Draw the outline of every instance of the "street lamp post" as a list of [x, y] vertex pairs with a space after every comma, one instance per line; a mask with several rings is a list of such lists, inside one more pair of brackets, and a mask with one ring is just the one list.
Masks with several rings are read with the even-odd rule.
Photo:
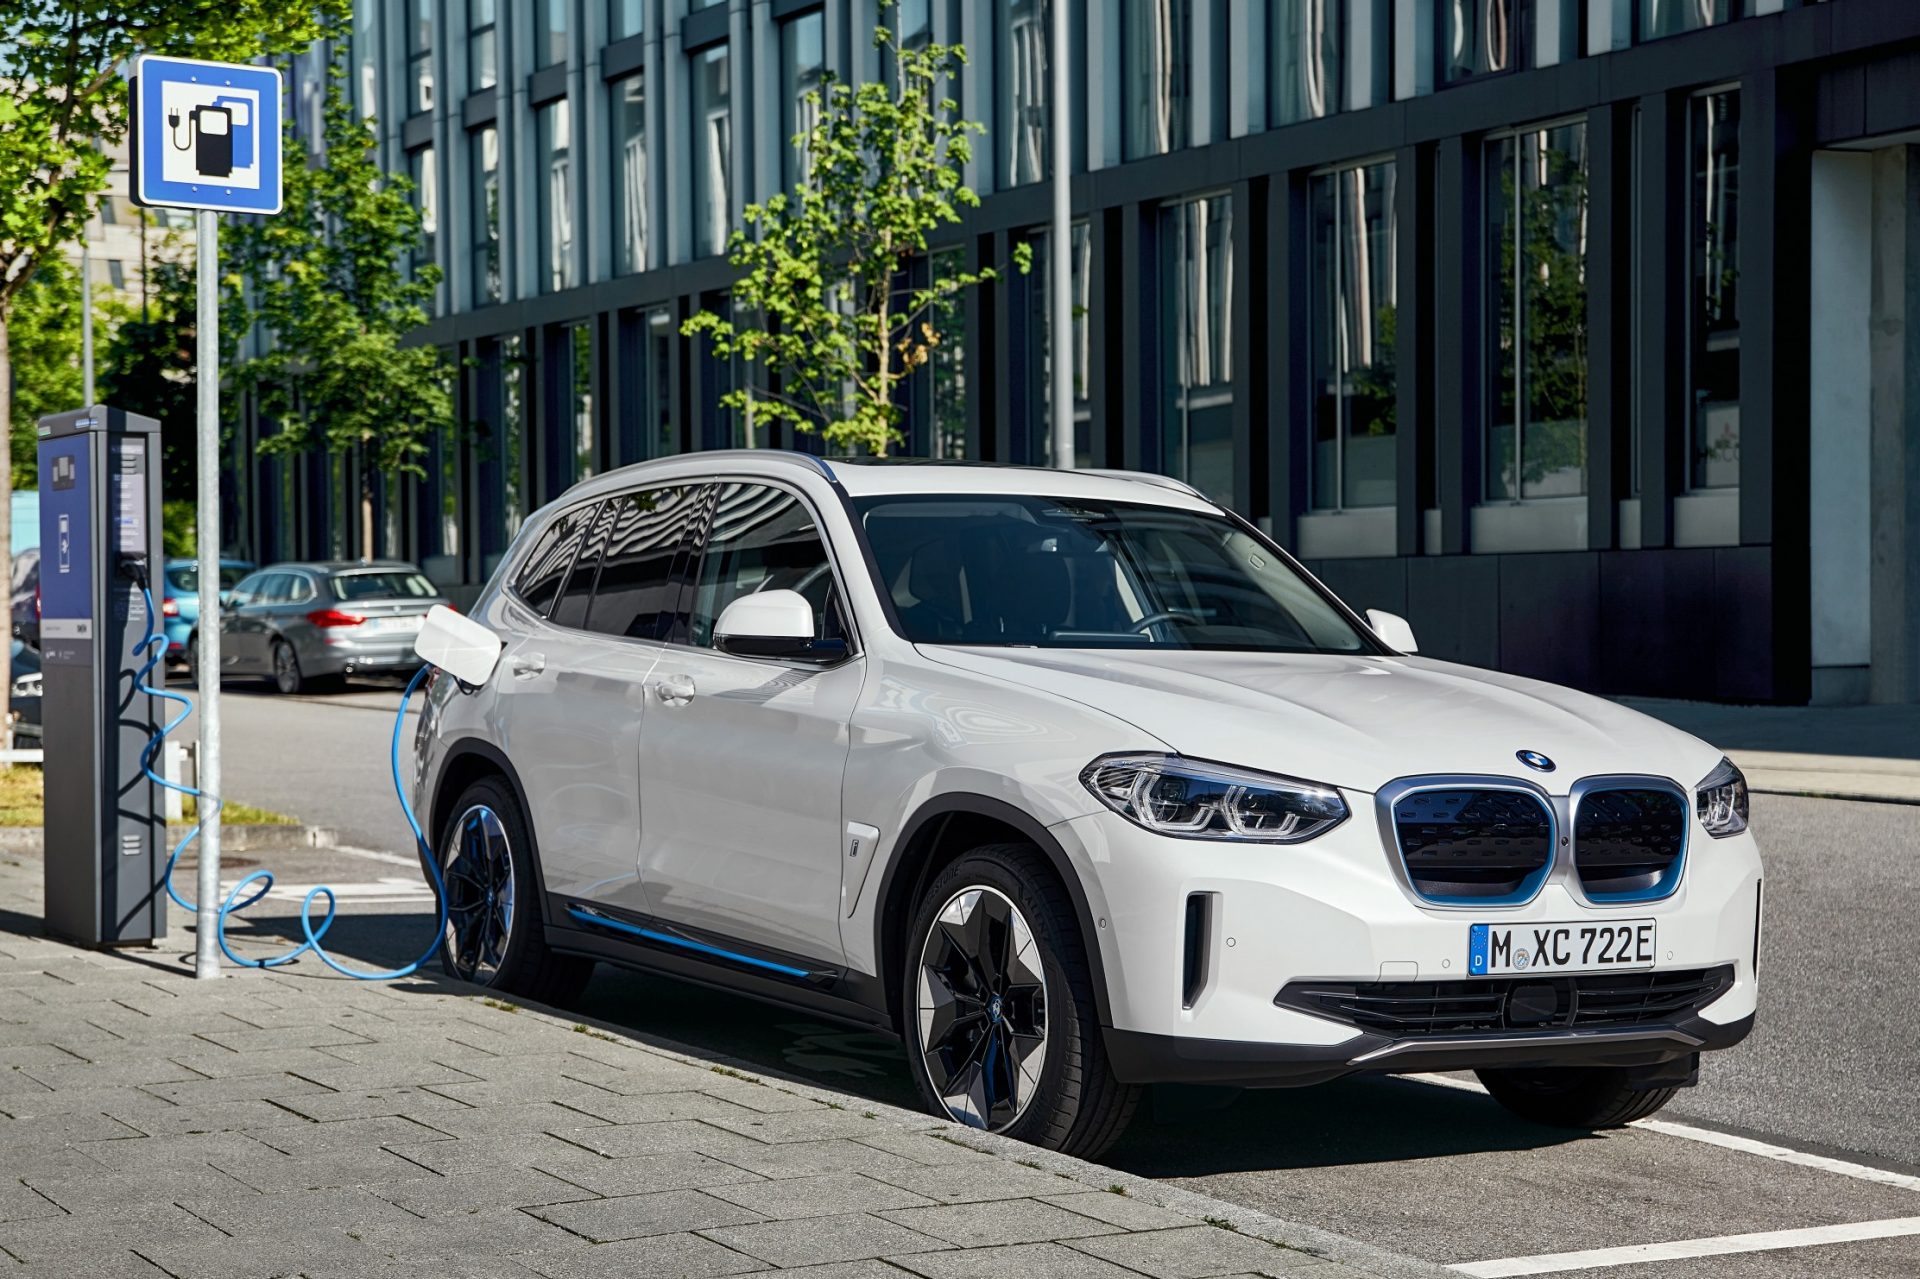
[[1050, 0], [1051, 32], [1048, 52], [1051, 77], [1050, 137], [1052, 154], [1052, 201], [1050, 271], [1051, 440], [1053, 466], [1067, 470], [1074, 467], [1073, 376], [1071, 270], [1071, 132], [1068, 15], [1068, 0]]

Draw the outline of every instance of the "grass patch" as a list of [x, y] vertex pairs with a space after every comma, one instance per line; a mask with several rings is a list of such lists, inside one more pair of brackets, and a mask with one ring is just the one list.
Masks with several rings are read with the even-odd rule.
[[508, 1013], [518, 1014], [521, 1010], [519, 1006], [489, 997], [483, 997], [480, 1002], [485, 1006]]
[[[29, 765], [0, 767], [0, 827], [33, 827], [43, 825], [44, 772], [40, 767]], [[301, 824], [295, 818], [235, 801], [227, 801], [222, 810], [223, 823], [294, 826]], [[196, 805], [193, 797], [184, 797], [184, 819], [170, 824], [177, 826], [191, 824], [196, 818]]]
[[572, 1028], [574, 1032], [593, 1038], [613, 1043], [621, 1042], [616, 1036], [598, 1030], [583, 1023], [577, 1023]]

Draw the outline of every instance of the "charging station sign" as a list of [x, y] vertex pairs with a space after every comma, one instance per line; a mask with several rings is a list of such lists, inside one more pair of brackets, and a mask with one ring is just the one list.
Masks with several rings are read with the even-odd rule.
[[149, 55], [139, 58], [132, 81], [133, 121], [133, 196], [141, 205], [258, 214], [278, 214], [282, 204], [282, 76], [277, 68], [210, 62]]

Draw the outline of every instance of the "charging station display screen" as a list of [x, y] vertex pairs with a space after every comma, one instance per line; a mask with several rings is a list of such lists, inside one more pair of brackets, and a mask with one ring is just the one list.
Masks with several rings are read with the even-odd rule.
[[143, 555], [147, 554], [148, 538], [146, 493], [147, 447], [144, 439], [120, 437], [112, 441], [113, 473], [111, 479], [115, 551], [122, 554]]

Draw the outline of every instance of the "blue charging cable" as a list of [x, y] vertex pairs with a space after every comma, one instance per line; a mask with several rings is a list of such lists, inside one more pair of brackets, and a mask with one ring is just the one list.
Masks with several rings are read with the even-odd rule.
[[[406, 796], [399, 766], [401, 732], [412, 696], [423, 683], [432, 668], [423, 666], [407, 685], [397, 713], [390, 746], [390, 767], [395, 793], [413, 835], [423, 868], [435, 893], [438, 920], [433, 939], [416, 960], [392, 970], [360, 971], [347, 967], [328, 953], [321, 942], [336, 916], [337, 900], [333, 888], [319, 884], [308, 891], [302, 902], [300, 920], [305, 941], [284, 954], [257, 960], [237, 956], [227, 941], [226, 928], [229, 917], [264, 898], [275, 882], [272, 871], [258, 870], [238, 882], [220, 906], [216, 918], [216, 936], [221, 949], [235, 965], [268, 969], [289, 964], [309, 951], [334, 971], [358, 980], [388, 980], [412, 975], [434, 955], [444, 940], [448, 918], [446, 891], [435, 857]], [[134, 678], [138, 691], [181, 705], [181, 711], [152, 735], [141, 757], [142, 774], [161, 787], [196, 798], [198, 820], [172, 850], [167, 863], [164, 883], [168, 896], [183, 909], [197, 912], [197, 905], [183, 898], [173, 885], [173, 874], [183, 850], [199, 837], [206, 818], [221, 807], [221, 798], [166, 778], [153, 770], [153, 761], [169, 734], [189, 717], [193, 704], [187, 696], [148, 684], [148, 677], [166, 653], [166, 638], [155, 630], [156, 607], [149, 587], [143, 580], [140, 585], [146, 608], [145, 634], [132, 651], [146, 659]], [[326, 913], [316, 926], [311, 913], [316, 897], [326, 896]], [[242, 895], [257, 883], [252, 895]]]

